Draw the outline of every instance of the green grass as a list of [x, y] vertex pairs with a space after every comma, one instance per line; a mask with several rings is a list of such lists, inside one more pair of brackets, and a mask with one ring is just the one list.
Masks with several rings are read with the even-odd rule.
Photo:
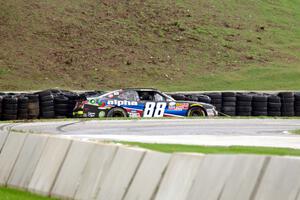
[[154, 144], [148, 143], [128, 142], [120, 142], [120, 143], [131, 146], [136, 146], [152, 150], [157, 151], [168, 153], [181, 152], [195, 153], [214, 154], [253, 154], [266, 155], [293, 156], [300, 156], [300, 149], [284, 148], [259, 147], [245, 146], [232, 146], [228, 147], [218, 146], [206, 146], [190, 145], [168, 144]]
[[300, 129], [296, 130], [290, 132], [293, 134], [300, 135]]
[[43, 89], [51, 87], [58, 87], [68, 89], [113, 89], [123, 87], [156, 87], [162, 90], [170, 91], [183, 90], [299, 90], [300, 80], [300, 5], [298, 0], [280, 0], [276, 1], [258, 0], [229, 0], [225, 2], [221, 0], [209, 1], [205, 0], [175, 1], [170, 0], [124, 1], [111, 2], [74, 0], [74, 1], [47, 0], [25, 2], [21, 0], [0, 1], [0, 90], [14, 90]]
[[7, 188], [1, 187], [0, 188], [0, 199], [3, 200], [53, 200], [58, 199], [54, 198], [44, 197], [27, 192], [14, 189]]

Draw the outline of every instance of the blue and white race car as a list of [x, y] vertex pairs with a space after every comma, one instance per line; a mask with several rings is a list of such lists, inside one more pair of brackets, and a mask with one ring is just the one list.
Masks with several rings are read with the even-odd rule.
[[78, 101], [74, 110], [74, 116], [79, 117], [88, 117], [92, 118], [99, 117], [183, 117], [190, 116], [194, 117], [205, 116], [217, 116], [218, 113], [214, 106], [206, 103], [189, 101], [177, 101], [168, 95], [155, 89], [139, 88], [130, 88], [128, 89], [121, 89], [106, 93], [99, 96], [92, 96]]

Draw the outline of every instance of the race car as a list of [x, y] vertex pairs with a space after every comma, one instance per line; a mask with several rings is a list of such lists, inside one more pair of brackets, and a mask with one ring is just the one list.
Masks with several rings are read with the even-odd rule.
[[99, 96], [92, 96], [78, 101], [74, 109], [74, 117], [86, 117], [90, 118], [101, 117], [174, 117], [183, 117], [216, 116], [219, 114], [213, 105], [205, 103], [189, 101], [177, 101], [170, 96], [156, 89], [138, 88], [130, 88], [126, 89], [121, 89], [105, 93]]

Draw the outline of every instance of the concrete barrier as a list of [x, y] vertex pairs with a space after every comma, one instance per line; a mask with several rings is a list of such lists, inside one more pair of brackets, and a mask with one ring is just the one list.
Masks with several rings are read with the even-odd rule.
[[207, 155], [204, 159], [198, 170], [193, 186], [192, 186], [187, 199], [192, 200], [219, 200], [223, 199], [230, 200], [237, 200], [241, 199], [245, 200], [250, 199], [253, 190], [259, 177], [261, 171], [266, 157], [261, 156], [225, 155]]
[[96, 198], [102, 182], [105, 178], [110, 167], [113, 159], [117, 151], [118, 147], [117, 145], [109, 144], [97, 144], [96, 147], [91, 154], [88, 161], [82, 174], [82, 177], [75, 195], [74, 199], [83, 200], [89, 200], [94, 199]]
[[246, 200], [252, 200], [253, 191], [255, 191], [258, 183], [265, 169], [268, 165], [270, 157], [261, 156], [247, 155], [231, 155], [236, 157], [233, 167], [225, 183], [222, 191], [219, 196], [221, 200], [237, 200], [241, 199]]
[[257, 185], [257, 190], [253, 196], [255, 200], [264, 200], [268, 199], [273, 200], [294, 200], [299, 199], [300, 195], [300, 158], [290, 157], [272, 157], [268, 166], [265, 170], [265, 172], [261, 180]]
[[157, 193], [154, 199], [157, 200], [185, 200], [191, 187], [195, 177], [198, 169], [202, 161], [204, 156], [199, 154], [173, 154], [165, 174], [163, 178]]
[[109, 169], [105, 178], [101, 184], [99, 190], [99, 194], [96, 199], [103, 200], [122, 200], [127, 191], [130, 184], [133, 179], [138, 168], [143, 158], [145, 151], [140, 149], [126, 148], [119, 148], [112, 162], [110, 169]]
[[0, 130], [0, 154], [2, 151], [2, 149], [5, 143], [9, 133], [5, 131]]
[[135, 199], [146, 200], [150, 200], [154, 197], [155, 192], [158, 187], [171, 156], [169, 155], [171, 154], [165, 154], [156, 152], [148, 151], [145, 156], [142, 162], [126, 195], [124, 199], [125, 200], [131, 200]]
[[27, 134], [11, 132], [3, 142], [3, 147], [0, 157], [0, 184], [26, 189], [39, 194], [56, 196], [65, 199], [90, 200], [94, 199], [107, 200], [239, 200], [300, 200], [300, 157], [277, 157], [246, 155], [212, 155], [190, 154], [167, 154], [115, 145], [76, 141], [48, 136]]
[[21, 149], [23, 145], [25, 139], [27, 135], [26, 134], [16, 133], [10, 133], [8, 136], [4, 146], [0, 155], [0, 185], [6, 185], [8, 179], [17, 159], [19, 155]]
[[13, 187], [21, 188], [25, 188], [28, 186], [37, 164], [41, 156], [43, 150], [48, 138], [47, 136], [43, 136], [34, 134], [35, 135], [28, 135], [25, 140], [24, 144], [21, 150], [17, 160], [8, 180], [7, 185]]
[[77, 189], [81, 180], [85, 166], [88, 160], [91, 153], [97, 145], [92, 143], [77, 141], [73, 141], [73, 142], [68, 153], [60, 171], [57, 178], [53, 188], [51, 192], [51, 196], [61, 198], [70, 198], [68, 199], [74, 198]]
[[67, 153], [72, 142], [72, 140], [52, 137], [49, 138], [43, 151], [40, 159], [36, 167], [35, 171], [29, 184], [28, 189], [32, 192], [48, 196], [54, 184], [59, 171], [65, 159]]
[[203, 159], [201, 166], [199, 168], [195, 177], [195, 181], [189, 192], [188, 199], [195, 200], [195, 199], [199, 200], [208, 199], [214, 200], [218, 198], [232, 169], [233, 169], [236, 156], [212, 155], [206, 155]]

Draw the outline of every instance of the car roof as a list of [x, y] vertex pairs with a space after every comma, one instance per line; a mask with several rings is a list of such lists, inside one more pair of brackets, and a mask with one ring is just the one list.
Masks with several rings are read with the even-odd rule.
[[142, 91], [155, 91], [159, 92], [160, 91], [154, 88], [125, 88], [122, 90], [129, 90]]

